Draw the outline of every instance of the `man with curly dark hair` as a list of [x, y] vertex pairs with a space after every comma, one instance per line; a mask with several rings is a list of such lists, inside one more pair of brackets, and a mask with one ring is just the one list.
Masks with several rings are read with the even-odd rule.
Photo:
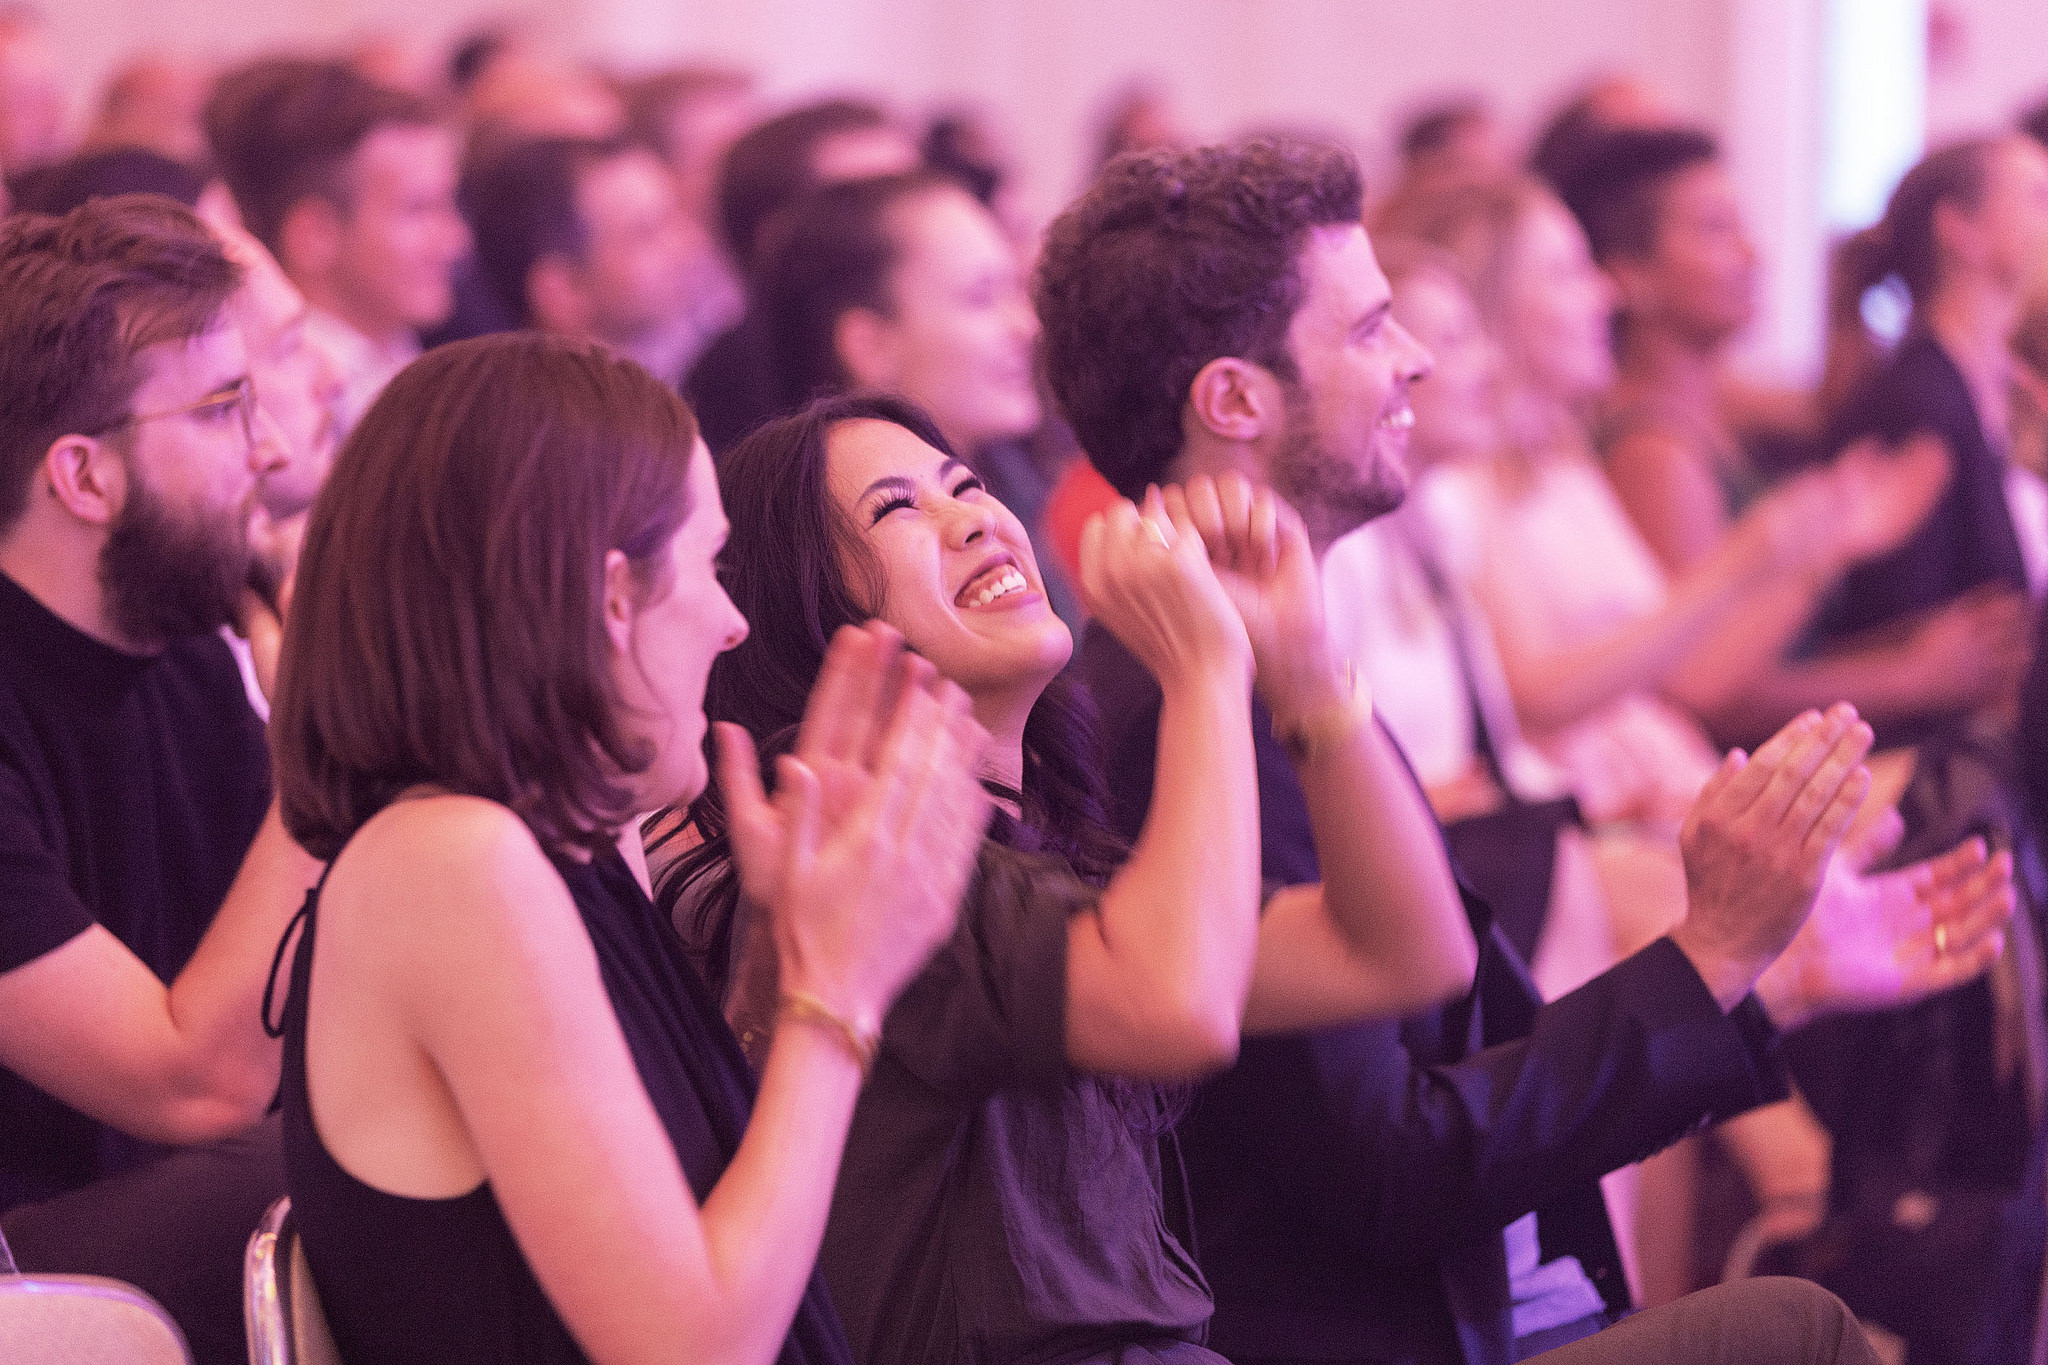
[[[1697, 886], [1684, 925], [1570, 996], [1545, 1006], [1482, 902], [1465, 898], [1480, 957], [1468, 996], [1409, 1020], [1245, 1039], [1239, 1064], [1199, 1093], [1182, 1132], [1200, 1255], [1217, 1300], [1210, 1345], [1236, 1361], [1507, 1362], [1592, 1335], [1629, 1309], [1629, 1295], [1597, 1179], [1702, 1125], [1786, 1094], [1769, 1015], [1750, 991], [1777, 951], [1735, 950], [1706, 926], [1759, 918], [1762, 899], [1740, 883], [1725, 895]], [[1428, 375], [1430, 356], [1389, 314], [1390, 290], [1361, 223], [1362, 179], [1347, 152], [1316, 144], [1265, 141], [1121, 159], [1050, 230], [1034, 284], [1048, 382], [1094, 464], [1126, 496], [1183, 484], [1196, 526], [1215, 525], [1228, 545], [1257, 484], [1271, 484], [1301, 517], [1280, 516], [1278, 569], [1235, 559], [1224, 565], [1254, 645], [1258, 695], [1253, 711], [1265, 880], [1277, 906], [1356, 870], [1316, 851], [1379, 840], [1377, 857], [1444, 858], [1420, 789], [1327, 644], [1315, 563], [1335, 538], [1398, 505], [1407, 489], [1408, 386]], [[1693, 1298], [1571, 1351], [1575, 1360], [1867, 1359], [1859, 1330], [1838, 1302], [1812, 1287], [1775, 1282]], [[1090, 629], [1081, 666], [1100, 706], [1116, 824], [1135, 835], [1151, 801], [1160, 692], [1111, 637]], [[1304, 790], [1344, 763], [1374, 765], [1386, 808], [1337, 838], [1312, 839]], [[1827, 744], [1867, 734], [1846, 710], [1810, 727]], [[1392, 840], [1378, 827], [1420, 821], [1421, 840]]]

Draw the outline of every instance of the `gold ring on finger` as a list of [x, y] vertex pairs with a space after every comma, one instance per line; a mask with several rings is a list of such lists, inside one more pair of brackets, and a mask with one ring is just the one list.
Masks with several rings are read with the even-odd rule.
[[1156, 521], [1146, 519], [1144, 524], [1153, 538], [1162, 549], [1171, 551], [1171, 546], [1163, 530]]
[[1946, 926], [1938, 924], [1934, 927], [1933, 935], [1936, 957], [1945, 956], [1948, 950], [1948, 931]]

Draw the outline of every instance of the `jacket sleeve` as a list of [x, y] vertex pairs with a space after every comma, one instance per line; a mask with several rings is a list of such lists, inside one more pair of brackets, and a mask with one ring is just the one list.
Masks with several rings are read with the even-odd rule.
[[1260, 1154], [1297, 1170], [1304, 1215], [1325, 1225], [1326, 1234], [1376, 1259], [1409, 1260], [1469, 1241], [1708, 1125], [1789, 1093], [1774, 1030], [1752, 998], [1725, 1016], [1676, 944], [1663, 938], [1572, 993], [1537, 1010], [1530, 1035], [1446, 1064], [1426, 1065], [1411, 1050], [1414, 1030], [1381, 1026], [1319, 1031], [1278, 1041], [1281, 1058], [1246, 1057], [1254, 1069], [1274, 1060], [1305, 1088], [1295, 1122], [1268, 1126], [1268, 1138], [1292, 1149]]

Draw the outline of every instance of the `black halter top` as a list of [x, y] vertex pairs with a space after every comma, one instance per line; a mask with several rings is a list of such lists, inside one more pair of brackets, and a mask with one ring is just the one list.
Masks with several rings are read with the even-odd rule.
[[[382, 1365], [586, 1361], [530, 1270], [487, 1183], [448, 1200], [401, 1197], [370, 1188], [343, 1169], [324, 1147], [312, 1121], [305, 1063], [307, 1000], [320, 890], [307, 897], [283, 1012], [284, 1053], [281, 1094], [285, 1160], [295, 1222], [331, 1330], [344, 1360]], [[736, 1153], [751, 1107], [754, 1083], [736, 1041], [678, 939], [615, 852], [586, 864], [557, 861], [595, 949], [606, 991], [643, 1083], [701, 1205]], [[815, 1271], [779, 1357], [779, 1365], [851, 1365], [850, 1349]], [[677, 1359], [691, 1358], [690, 1343], [676, 1342]]]

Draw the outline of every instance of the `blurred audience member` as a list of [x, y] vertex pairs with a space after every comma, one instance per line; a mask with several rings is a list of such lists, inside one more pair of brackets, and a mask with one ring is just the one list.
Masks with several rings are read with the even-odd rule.
[[457, 40], [450, 53], [445, 78], [447, 89], [458, 100], [466, 99], [471, 88], [488, 73], [489, 67], [500, 58], [520, 50], [523, 46], [521, 38], [514, 28], [501, 25], [491, 25], [469, 32]]
[[[1931, 153], [1901, 179], [1880, 222], [1843, 244], [1832, 303], [1835, 344], [1830, 384], [1847, 395], [1829, 421], [1826, 446], [1833, 451], [1869, 434], [1894, 442], [1919, 431], [1933, 432], [1946, 446], [1955, 472], [1943, 496], [1915, 533], [1895, 550], [1850, 572], [1817, 619], [1812, 639], [1823, 655], [1909, 633], [1941, 608], [1964, 602], [1986, 619], [1975, 648], [1958, 649], [1953, 694], [1882, 727], [1888, 742], [1908, 742], [1980, 721], [1994, 725], [2026, 665], [2026, 595], [2048, 578], [2048, 545], [2024, 543], [2013, 515], [2015, 484], [2033, 477], [2010, 463], [2012, 338], [2028, 282], [2048, 253], [2048, 148], [2015, 134], [1956, 143]], [[1860, 314], [1866, 293], [1895, 277], [1911, 299], [1910, 325], [1896, 349], [1884, 357]]]
[[[910, 170], [919, 164], [917, 149], [909, 134], [877, 103], [841, 97], [801, 106], [758, 125], [733, 142], [720, 165], [717, 198], [720, 238], [744, 288], [752, 292], [764, 228], [778, 214], [823, 185]], [[750, 314], [714, 340], [685, 379], [683, 392], [696, 413], [704, 439], [718, 455], [762, 421], [780, 411], [781, 379], [774, 371], [759, 321]]]
[[658, 72], [627, 83], [623, 90], [631, 129], [637, 138], [660, 152], [675, 179], [686, 222], [689, 258], [687, 304], [694, 335], [675, 377], [679, 378], [708, 343], [735, 323], [744, 311], [744, 295], [734, 267], [719, 246], [716, 207], [717, 170], [731, 144], [754, 120], [757, 100], [753, 75], [733, 67], [687, 66]]
[[1641, 79], [1622, 73], [1608, 73], [1591, 79], [1565, 100], [1542, 126], [1529, 153], [1528, 170], [1556, 190], [1570, 182], [1588, 146], [1602, 134], [1624, 128], [1654, 128], [1674, 122], [1674, 115], [1667, 102]]
[[545, 56], [517, 47], [499, 53], [466, 89], [462, 110], [466, 134], [465, 159], [471, 162], [487, 161], [504, 148], [529, 140], [548, 137], [607, 139], [621, 135], [627, 128], [626, 108], [618, 93], [595, 72], [582, 65]]
[[1165, 92], [1149, 81], [1137, 81], [1120, 88], [1105, 101], [1097, 121], [1091, 175], [1120, 156], [1157, 149], [1175, 150], [1188, 144], [1188, 138]]
[[673, 388], [681, 376], [684, 358], [702, 337], [692, 313], [689, 231], [672, 176], [655, 152], [634, 143], [550, 138], [517, 145], [498, 153], [466, 186], [467, 207], [476, 225], [476, 257], [483, 278], [520, 324], [603, 345], [641, 364]]
[[734, 141], [756, 120], [756, 77], [741, 68], [691, 64], [659, 71], [624, 82], [622, 92], [631, 131], [641, 141], [659, 151], [675, 176], [684, 210], [708, 232], [716, 232], [718, 166]]
[[118, 147], [83, 153], [45, 166], [22, 178], [14, 205], [19, 210], [60, 216], [92, 199], [130, 193], [158, 194], [192, 208], [198, 204], [208, 182], [190, 164], [168, 158], [156, 152], [134, 147]]
[[2044, 146], [2048, 148], [2048, 100], [2044, 100], [2021, 117], [2020, 128]]
[[353, 424], [382, 386], [419, 351], [418, 330], [442, 322], [453, 306], [451, 275], [470, 238], [455, 205], [455, 152], [452, 138], [418, 97], [373, 85], [341, 63], [275, 57], [255, 62], [224, 75], [206, 107], [206, 124], [215, 158], [249, 230], [268, 248], [313, 307], [307, 323], [342, 369], [344, 426]]
[[2048, 478], [2048, 288], [2037, 289], [2022, 314], [2012, 338], [2013, 462], [2019, 467]]
[[1586, 233], [1595, 260], [1618, 286], [1614, 333], [1619, 366], [1617, 383], [1605, 396], [1595, 438], [1619, 494], [1667, 572], [1681, 572], [1713, 551], [1731, 519], [1753, 500], [1766, 480], [1745, 452], [1718, 399], [1719, 364], [1727, 344], [1748, 326], [1755, 313], [1759, 258], [1719, 151], [1709, 135], [1687, 128], [1612, 131], [1589, 142], [1579, 169], [1560, 192]]
[[206, 138], [202, 125], [202, 112], [211, 80], [210, 72], [194, 61], [149, 56], [132, 62], [117, 71], [108, 84], [96, 119], [80, 148], [87, 151], [116, 148], [140, 148], [190, 166], [200, 166], [207, 158]]
[[809, 104], [758, 124], [733, 142], [720, 166], [717, 193], [718, 218], [724, 246], [745, 277], [757, 266], [762, 230], [775, 215], [822, 185], [909, 170], [918, 164], [918, 151], [909, 134], [877, 103], [843, 97]]
[[266, 737], [218, 629], [234, 617], [250, 573], [249, 532], [268, 478], [285, 460], [270, 423], [257, 421], [244, 340], [226, 314], [241, 275], [191, 213], [159, 197], [99, 199], [61, 219], [17, 215], [0, 235], [0, 406], [10, 414], [0, 452], [0, 780], [0, 1120], [0, 1223], [23, 1269], [101, 1273], [142, 1285], [177, 1316], [202, 1363], [241, 1361], [240, 1251], [263, 1208], [283, 1190], [275, 1124], [254, 1130], [277, 1086], [279, 1051], [260, 1026], [264, 970], [314, 871], [272, 812]]
[[1032, 237], [1022, 205], [1014, 156], [986, 111], [964, 108], [938, 115], [928, 126], [920, 147], [924, 163], [954, 178], [990, 211], [1014, 243], [1028, 243]]
[[1414, 112], [1405, 122], [1399, 136], [1400, 172], [1387, 200], [1394, 201], [1431, 194], [1452, 185], [1492, 179], [1511, 168], [1499, 123], [1485, 99], [1468, 95], [1435, 101]]
[[338, 364], [311, 330], [310, 306], [261, 243], [237, 227], [212, 225], [227, 254], [243, 270], [243, 284], [230, 303], [230, 315], [243, 334], [256, 395], [258, 422], [270, 423], [272, 438], [284, 457], [260, 485], [264, 517], [258, 526], [264, 537], [257, 545], [256, 582], [274, 611], [293, 570], [305, 516], [326, 478], [340, 443], [342, 390]]
[[60, 157], [64, 151], [64, 98], [55, 55], [49, 47], [45, 23], [39, 11], [25, 4], [0, 4], [0, 175], [10, 179]]
[[[1677, 579], [1710, 560], [1742, 513], [1761, 496], [1771, 473], [1745, 449], [1723, 384], [1722, 356], [1756, 312], [1757, 259], [1732, 182], [1711, 138], [1690, 129], [1618, 130], [1592, 141], [1566, 195], [1597, 260], [1617, 286], [1618, 380], [1601, 401], [1593, 436], [1610, 482], [1665, 573]], [[1955, 656], [1977, 657], [1995, 641], [1972, 633], [1985, 623], [1983, 612], [1953, 612], [1884, 647], [1847, 652], [1824, 663], [1792, 662], [1783, 655], [1850, 561], [1891, 547], [1913, 531], [1941, 494], [1950, 472], [1940, 443], [1923, 439], [1894, 460], [1875, 442], [1864, 442], [1829, 469], [1835, 495], [1828, 508], [1841, 554], [1819, 558], [1808, 573], [1779, 575], [1750, 599], [1730, 628], [1717, 633], [1741, 685], [1694, 691], [1688, 700], [1725, 743], [1755, 743], [1805, 709], [1848, 699], [1875, 725], [1941, 702], [1968, 673]]]
[[[1031, 439], [1044, 418], [1031, 370], [1037, 323], [1024, 291], [1021, 263], [993, 214], [951, 176], [933, 168], [821, 188], [770, 230], [754, 300], [783, 389], [784, 411], [822, 395], [856, 388], [897, 394], [918, 403], [982, 479], [989, 492], [1021, 520], [1039, 551], [1048, 480], [1033, 456]], [[1039, 569], [1056, 612], [1072, 626], [1080, 623], [1079, 601], [1051, 558], [1040, 550]]]
[[[2015, 464], [2040, 476], [2048, 476], [2048, 290], [2034, 294], [2012, 336], [2013, 432], [2012, 458]], [[2020, 773], [2037, 834], [2048, 834], [2048, 651], [2041, 647], [2040, 632], [2048, 627], [2048, 611], [2037, 613], [2035, 648], [2023, 698], [2017, 744]]]

